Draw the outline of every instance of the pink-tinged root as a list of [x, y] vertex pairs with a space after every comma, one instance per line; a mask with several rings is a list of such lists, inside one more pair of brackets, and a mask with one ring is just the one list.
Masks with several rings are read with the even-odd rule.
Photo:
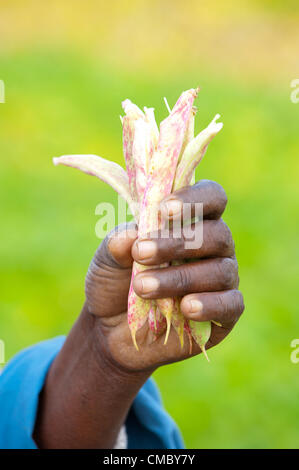
[[189, 332], [188, 334], [189, 344], [189, 355], [192, 355], [192, 348], [193, 344], [192, 340], [192, 336]]
[[192, 355], [192, 346], [193, 344], [191, 331], [189, 325], [187, 321], [185, 321], [184, 326], [184, 332], [185, 330], [188, 336], [189, 344], [189, 355]]
[[172, 326], [173, 326], [178, 336], [180, 343], [181, 348], [183, 348], [184, 342], [184, 326], [185, 320], [180, 310], [180, 301], [177, 297], [174, 301], [174, 306], [171, 319]]

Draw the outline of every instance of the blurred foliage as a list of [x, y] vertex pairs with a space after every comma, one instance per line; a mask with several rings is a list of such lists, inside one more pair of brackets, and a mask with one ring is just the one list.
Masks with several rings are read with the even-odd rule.
[[159, 121], [167, 115], [161, 98], [166, 95], [171, 106], [182, 90], [200, 84], [198, 129], [206, 125], [217, 112], [221, 113], [224, 129], [211, 145], [198, 171], [198, 178], [214, 179], [223, 185], [230, 199], [225, 216], [234, 235], [240, 268], [241, 288], [245, 295], [246, 312], [233, 332], [222, 345], [210, 352], [210, 365], [201, 357], [159, 369], [156, 374], [166, 407], [180, 426], [187, 446], [197, 448], [298, 447], [299, 406], [297, 400], [299, 385], [298, 367], [290, 362], [290, 340], [299, 336], [298, 287], [298, 117], [299, 107], [290, 102], [290, 81], [298, 76], [298, 2], [183, 2], [176, 0], [161, 2], [153, 1], [63, 2], [5, 1], [0, 5], [0, 77], [6, 84], [6, 104], [0, 104], [0, 188], [1, 210], [0, 279], [0, 338], [5, 341], [7, 359], [22, 347], [52, 336], [68, 332], [83, 304], [85, 272], [98, 243], [94, 230], [97, 217], [94, 213], [96, 205], [103, 200], [117, 202], [113, 191], [103, 183], [67, 168], [53, 167], [51, 157], [71, 153], [95, 153], [123, 164], [120, 121], [120, 102], [127, 96], [140, 105], [155, 106]]

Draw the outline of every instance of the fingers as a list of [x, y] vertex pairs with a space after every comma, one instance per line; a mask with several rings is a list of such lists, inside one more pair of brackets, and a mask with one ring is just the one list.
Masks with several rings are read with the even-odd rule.
[[112, 267], [126, 268], [131, 266], [133, 262], [133, 259], [131, 254], [132, 246], [138, 235], [137, 226], [133, 223], [131, 224], [123, 224], [115, 228], [106, 238], [100, 248], [100, 252], [101, 258], [105, 258], [104, 262]]
[[215, 258], [213, 259], [206, 259], [196, 262], [189, 263], [178, 266], [174, 266], [158, 269], [150, 269], [138, 274], [134, 280], [133, 286], [136, 294], [146, 299], [152, 298], [152, 299], [182, 296], [192, 293], [221, 291], [238, 287], [238, 269], [236, 260], [229, 258]]
[[[147, 239], [137, 240], [134, 243], [132, 249], [132, 257], [139, 263], [145, 265], [155, 265], [174, 260], [178, 260], [196, 258], [219, 257], [231, 257], [234, 253], [234, 244], [231, 233], [229, 229], [222, 219], [216, 220], [206, 220], [201, 223], [192, 224], [182, 230], [179, 237], [173, 237], [170, 233], [170, 237], [163, 238], [163, 232], [152, 233]], [[202, 244], [191, 244], [195, 246], [190, 249], [190, 241], [196, 237], [196, 232], [203, 229], [203, 237]]]
[[189, 204], [191, 207], [191, 216], [194, 216], [195, 210], [195, 204], [202, 203], [203, 205], [203, 214], [204, 218], [215, 219], [220, 218], [225, 209], [227, 202], [227, 196], [222, 186], [215, 182], [207, 180], [202, 180], [192, 186], [187, 186], [173, 193], [165, 199], [161, 204], [161, 208], [162, 216], [169, 219], [175, 219], [183, 217], [184, 204]]
[[127, 309], [127, 302], [131, 276], [132, 266], [132, 261], [131, 250], [132, 244], [137, 236], [137, 232], [135, 224], [124, 224], [118, 227], [106, 237], [96, 252], [87, 272], [85, 287], [86, 299], [89, 312], [101, 317], [116, 317]]
[[240, 291], [236, 290], [226, 290], [228, 291], [216, 292], [210, 292], [191, 294], [184, 297], [181, 302], [181, 311], [189, 320], [200, 321], [211, 321], [213, 320], [220, 323], [224, 327], [231, 328], [238, 320], [244, 310], [244, 304], [243, 297]]

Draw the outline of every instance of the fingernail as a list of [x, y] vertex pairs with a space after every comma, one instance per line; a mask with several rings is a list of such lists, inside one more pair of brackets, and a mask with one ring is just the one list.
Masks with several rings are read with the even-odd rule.
[[138, 279], [138, 284], [140, 280], [141, 286], [141, 291], [144, 295], [145, 294], [149, 293], [158, 289], [159, 285], [159, 281], [155, 278], [147, 276], [145, 276], [141, 279]]
[[182, 208], [182, 203], [181, 201], [176, 199], [174, 199], [167, 201], [163, 202], [163, 204], [166, 210], [168, 216], [171, 217], [181, 214]]
[[140, 240], [137, 244], [138, 256], [139, 259], [144, 259], [152, 257], [155, 254], [156, 250], [156, 243], [152, 241], [144, 241], [140, 242]]
[[203, 309], [203, 305], [201, 301], [197, 300], [190, 300], [188, 301], [189, 307], [189, 312], [192, 313], [201, 313], [202, 309]]

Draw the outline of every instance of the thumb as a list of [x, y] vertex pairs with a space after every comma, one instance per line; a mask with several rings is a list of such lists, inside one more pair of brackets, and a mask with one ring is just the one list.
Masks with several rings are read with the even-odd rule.
[[132, 246], [138, 235], [137, 228], [136, 224], [132, 223], [130, 224], [124, 224], [115, 228], [115, 230], [109, 234], [107, 241], [107, 247], [110, 255], [115, 263], [121, 268], [127, 268], [132, 266], [133, 262], [133, 258], [131, 254]]

